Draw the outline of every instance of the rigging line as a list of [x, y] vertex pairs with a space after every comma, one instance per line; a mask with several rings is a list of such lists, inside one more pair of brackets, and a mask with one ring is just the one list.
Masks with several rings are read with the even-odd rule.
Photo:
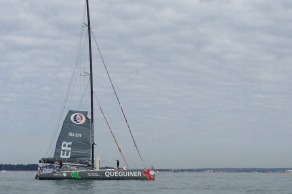
[[94, 92], [94, 96], [99, 106], [99, 108], [103, 116], [104, 120], [105, 120], [108, 127], [114, 140], [119, 151], [128, 169], [129, 169], [128, 163], [127, 162], [121, 149], [118, 143], [112, 130], [106, 117], [96, 96]]
[[55, 140], [57, 135], [57, 131], [59, 127], [61, 122], [62, 116], [65, 110], [67, 102], [68, 102], [69, 94], [71, 89], [72, 83], [73, 83], [76, 72], [76, 68], [75, 68], [70, 81], [69, 86], [66, 93], [67, 93], [67, 94], [64, 100], [63, 105], [61, 109], [61, 111], [58, 118], [57, 123], [56, 123], [54, 132], [53, 137], [50, 144], [46, 154], [46, 158], [47, 157], [50, 149], [52, 148], [54, 140]]
[[134, 145], [138, 153], [144, 168], [145, 168], [144, 162], [141, 155], [136, 142], [133, 135], [129, 124], [127, 120], [126, 116], [122, 107], [116, 91], [111, 78], [109, 72], [107, 68], [101, 52], [99, 47], [97, 43], [97, 41], [92, 31], [91, 32], [93, 37], [99, 53], [103, 64], [109, 79], [114, 92], [119, 105], [124, 118], [130, 133], [133, 141], [134, 143]]
[[84, 83], [84, 89], [82, 94], [80, 98], [80, 103], [77, 107], [77, 111], [79, 109], [83, 109], [81, 108], [85, 107], [86, 103], [86, 101], [85, 97], [87, 90], [89, 87], [88, 88], [90, 81], [90, 79], [88, 79], [86, 83], [85, 85]]
[[83, 33], [84, 31], [82, 27], [81, 33], [79, 42], [78, 55], [77, 55], [75, 67], [70, 80], [69, 85], [66, 92], [66, 96], [65, 96], [61, 110], [54, 128], [54, 132], [52, 136], [51, 141], [49, 144], [47, 151], [45, 155], [45, 157], [48, 157], [50, 151], [53, 151], [52, 148], [54, 141], [56, 138], [58, 129], [59, 129], [62, 117], [62, 116], [64, 113], [66, 106], [68, 102], [69, 96], [74, 80], [76, 76], [76, 70], [78, 66], [80, 63], [80, 61], [82, 53], [82, 48], [83, 40], [82, 42]]
[[[82, 33], [80, 39], [80, 43], [78, 51], [78, 56], [76, 62], [77, 60], [76, 68], [75, 66], [77, 72], [75, 72], [76, 76], [75, 74], [74, 79], [72, 79], [72, 84], [70, 84], [75, 86], [78, 76], [79, 78], [81, 77], [76, 75], [78, 74], [76, 73], [81, 72], [81, 71], [83, 67], [81, 66], [82, 60], [84, 60], [85, 53], [84, 49], [86, 41], [85, 37], [83, 33], [84, 33], [84, 28], [82, 28]], [[74, 97], [73, 94], [75, 93], [76, 87], [73, 87], [73, 89], [71, 89], [70, 94], [68, 92], [69, 97], [70, 97], [67, 103], [69, 107], [71, 105], [73, 97]]]
[[[84, 45], [85, 40], [83, 39], [84, 35], [84, 29], [83, 27], [81, 28], [80, 37], [78, 50], [77, 52], [78, 54], [76, 58], [76, 62], [75, 67], [70, 80], [68, 88], [66, 93], [66, 97], [64, 99], [62, 107], [56, 123], [55, 124], [54, 131], [46, 153], [44, 157], [48, 157], [50, 151], [53, 152], [52, 148], [55, 138], [56, 140], [58, 130], [60, 127], [62, 117], [66, 108], [66, 105], [71, 104], [72, 98], [72, 94], [70, 99], [69, 100], [70, 92], [73, 94], [74, 93], [74, 89], [73, 87], [73, 92], [71, 88], [73, 84], [74, 80], [76, 80], [76, 70], [79, 64], [80, 66], [81, 62], [82, 55], [83, 57], [84, 55], [84, 49], [81, 48], [83, 48], [82, 45]], [[86, 4], [84, 4], [83, 18], [80, 20], [85, 21], [86, 9]]]

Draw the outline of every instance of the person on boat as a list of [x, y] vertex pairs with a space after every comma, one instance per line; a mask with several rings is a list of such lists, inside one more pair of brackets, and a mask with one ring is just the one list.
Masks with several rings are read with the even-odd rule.
[[117, 169], [119, 169], [119, 161], [118, 159], [116, 165], [117, 163]]

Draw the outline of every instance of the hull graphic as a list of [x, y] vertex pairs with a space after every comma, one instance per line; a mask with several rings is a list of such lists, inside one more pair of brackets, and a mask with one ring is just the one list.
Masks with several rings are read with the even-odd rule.
[[71, 179], [82, 180], [86, 179], [97, 180], [155, 180], [155, 174], [153, 170], [147, 169], [139, 169], [135, 170], [89, 170], [71, 171], [49, 172], [47, 172], [39, 171], [37, 175], [36, 174], [36, 179], [43, 180], [50, 180], [67, 179]]

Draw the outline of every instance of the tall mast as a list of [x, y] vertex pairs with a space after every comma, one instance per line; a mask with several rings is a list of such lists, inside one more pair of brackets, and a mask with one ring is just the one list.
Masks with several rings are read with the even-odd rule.
[[91, 164], [92, 162], [92, 169], [94, 169], [94, 144], [95, 146], [94, 139], [94, 118], [93, 101], [93, 79], [92, 62], [92, 56], [91, 39], [91, 26], [90, 21], [89, 4], [88, 0], [86, 0], [87, 12], [87, 21], [88, 33], [89, 49], [89, 53], [90, 71], [90, 89], [91, 107], [91, 125], [90, 129], [91, 131], [92, 155]]

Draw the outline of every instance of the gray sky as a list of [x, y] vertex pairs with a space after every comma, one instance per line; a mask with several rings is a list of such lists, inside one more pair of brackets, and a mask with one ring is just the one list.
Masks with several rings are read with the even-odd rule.
[[[288, 0], [173, 0], [123, 1], [91, 1], [92, 29], [101, 49], [146, 166], [152, 165], [159, 168], [243, 167], [291, 167], [292, 129], [292, 56], [292, 1]], [[9, 163], [36, 163], [46, 152], [55, 128], [76, 61], [84, 9], [84, 0], [54, 0], [45, 2], [37, 0], [0, 0], [0, 50], [1, 54], [0, 69], [1, 91], [0, 95], [1, 121], [0, 162]], [[131, 167], [140, 167], [139, 158], [125, 124], [121, 122], [122, 117], [114, 98], [108, 82], [102, 80], [105, 75], [95, 50], [95, 91], [112, 125], [113, 129]], [[115, 160], [120, 157], [97, 108], [96, 110], [96, 154], [101, 156], [102, 165], [115, 165]]]

